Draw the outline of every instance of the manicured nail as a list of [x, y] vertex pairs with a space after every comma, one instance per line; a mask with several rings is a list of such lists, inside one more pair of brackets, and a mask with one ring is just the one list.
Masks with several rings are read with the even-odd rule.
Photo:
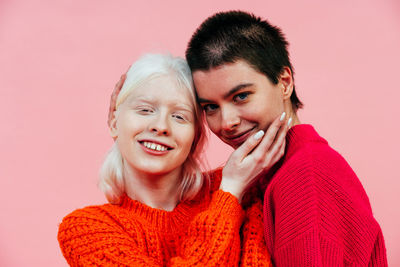
[[280, 121], [283, 121], [286, 115], [286, 112], [283, 112], [280, 118]]
[[287, 125], [290, 127], [291, 121], [292, 123], [292, 118], [289, 118]]
[[258, 140], [263, 137], [264, 133], [264, 132], [265, 131], [261, 130], [257, 132], [254, 136], [255, 139]]

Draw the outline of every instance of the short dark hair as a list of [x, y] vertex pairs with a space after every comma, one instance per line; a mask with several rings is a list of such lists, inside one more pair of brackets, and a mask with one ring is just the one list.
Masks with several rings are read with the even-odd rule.
[[[287, 49], [288, 44], [281, 30], [277, 27], [272, 25], [268, 22], [252, 14], [241, 11], [218, 12], [205, 20], [195, 32], [189, 42], [186, 52], [186, 58], [192, 71], [201, 70], [207, 70], [228, 63], [233, 63], [241, 59], [245, 61], [258, 71], [266, 75], [272, 83], [277, 84], [284, 67], [288, 67], [294, 76], [294, 71], [289, 58], [289, 54]], [[293, 91], [291, 97], [291, 102], [295, 111], [303, 106], [302, 102], [298, 98], [293, 84]]]

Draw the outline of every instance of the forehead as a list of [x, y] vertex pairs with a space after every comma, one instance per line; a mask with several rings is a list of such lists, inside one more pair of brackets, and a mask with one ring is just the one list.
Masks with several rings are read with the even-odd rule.
[[181, 103], [190, 106], [192, 109], [193, 103], [192, 98], [190, 92], [191, 88], [186, 88], [184, 85], [180, 84], [176, 78], [165, 75], [165, 76], [156, 77], [149, 80], [145, 82], [139, 86], [133, 89], [131, 93], [128, 98], [129, 101], [145, 100], [154, 102], [163, 103], [174, 104]]
[[198, 70], [193, 72], [193, 78], [196, 90], [199, 96], [207, 95], [211, 95], [219, 93], [225, 93], [241, 84], [257, 84], [267, 82], [268, 78], [263, 74], [258, 71], [251, 66], [244, 60], [239, 60], [233, 63], [227, 63], [217, 67], [212, 68], [208, 70]]

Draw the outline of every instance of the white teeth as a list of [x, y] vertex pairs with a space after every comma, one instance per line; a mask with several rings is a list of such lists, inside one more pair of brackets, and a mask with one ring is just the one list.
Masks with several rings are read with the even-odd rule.
[[167, 147], [163, 146], [162, 145], [149, 142], [143, 142], [143, 145], [147, 148], [158, 151], [163, 151], [167, 150]]

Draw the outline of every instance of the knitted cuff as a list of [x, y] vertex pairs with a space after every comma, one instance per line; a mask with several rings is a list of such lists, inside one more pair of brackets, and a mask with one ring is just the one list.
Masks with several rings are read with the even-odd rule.
[[214, 212], [219, 213], [219, 214], [224, 216], [228, 216], [242, 220], [244, 216], [244, 212], [242, 207], [238, 201], [236, 197], [229, 193], [221, 190], [218, 190], [213, 193], [210, 205], [210, 208], [214, 210]]

